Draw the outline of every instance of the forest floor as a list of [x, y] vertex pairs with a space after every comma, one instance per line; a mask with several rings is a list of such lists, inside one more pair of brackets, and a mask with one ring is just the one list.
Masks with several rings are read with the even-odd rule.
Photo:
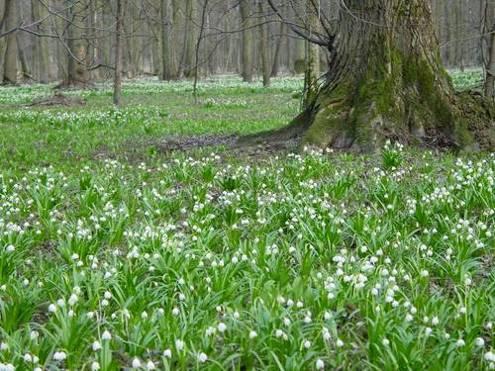
[[[153, 81], [128, 82], [124, 88], [124, 108], [112, 109], [110, 88], [63, 93], [86, 101], [84, 105], [31, 105], [51, 94], [50, 86], [0, 88], [0, 361], [0, 370], [12, 364], [19, 370], [45, 369], [98, 370], [140, 369], [279, 370], [344, 369], [466, 370], [495, 368], [493, 325], [495, 318], [495, 156], [488, 154], [457, 155], [408, 149], [392, 144], [376, 154], [360, 156], [346, 153], [293, 153], [287, 149], [254, 148], [240, 155], [233, 144], [238, 136], [281, 127], [298, 113], [300, 79], [276, 79], [270, 89], [244, 84], [234, 77], [202, 81], [198, 104], [194, 104], [190, 82], [164, 84]], [[480, 75], [477, 71], [453, 74], [458, 90], [478, 84]]]

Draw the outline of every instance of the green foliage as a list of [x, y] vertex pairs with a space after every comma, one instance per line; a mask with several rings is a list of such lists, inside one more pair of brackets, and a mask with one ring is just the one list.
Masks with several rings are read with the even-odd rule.
[[[110, 99], [97, 91], [88, 96], [88, 107], [67, 112], [27, 110], [37, 117], [4, 109], [2, 126], [0, 190], [0, 368], [15, 365], [18, 370], [43, 369], [192, 369], [227, 370], [235, 369], [306, 370], [321, 367], [328, 369], [489, 369], [495, 362], [493, 332], [495, 293], [494, 286], [495, 156], [474, 155], [459, 157], [407, 150], [390, 143], [379, 154], [365, 156], [316, 152], [271, 156], [256, 163], [222, 147], [195, 149], [188, 152], [162, 153], [153, 143], [170, 135], [248, 132], [284, 125], [297, 109], [291, 97], [292, 89], [271, 91], [269, 103], [265, 91], [253, 93], [242, 84], [223, 87], [204, 85], [205, 96], [218, 89], [225, 95], [209, 107], [194, 105], [188, 96], [152, 82], [149, 92], [143, 83], [138, 97], [125, 93], [129, 104], [119, 112], [105, 108]], [[230, 101], [248, 102], [247, 106], [224, 107]]]

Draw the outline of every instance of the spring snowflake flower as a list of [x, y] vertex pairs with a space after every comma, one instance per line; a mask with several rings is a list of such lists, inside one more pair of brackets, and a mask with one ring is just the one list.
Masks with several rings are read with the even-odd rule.
[[170, 358], [172, 357], [172, 353], [170, 349], [166, 349], [163, 353], [163, 356], [166, 358]]
[[434, 316], [431, 321], [432, 325], [435, 326], [439, 324], [439, 318], [436, 316]]
[[91, 365], [91, 369], [92, 371], [96, 371], [100, 370], [100, 364], [98, 362], [94, 361], [94, 363], [93, 361]]
[[324, 363], [321, 359], [317, 359], [316, 364], [316, 369], [319, 370], [323, 370], [324, 368]]
[[7, 343], [3, 342], [1, 342], [0, 345], [0, 351], [5, 351], [9, 349], [9, 345]]
[[112, 338], [112, 337], [111, 333], [107, 330], [105, 330], [102, 335], [102, 340], [106, 340], [104, 341], [111, 340]]
[[156, 368], [156, 367], [152, 360], [149, 360], [146, 365], [146, 369], [149, 370], [155, 370]]
[[53, 359], [57, 361], [62, 361], [66, 359], [67, 357], [65, 352], [61, 351], [62, 352], [55, 352], [53, 356]]
[[465, 345], [465, 341], [463, 339], [459, 339], [458, 341], [457, 339], [456, 346], [459, 347], [463, 347]]
[[336, 344], [337, 348], [338, 346], [339, 348], [344, 346], [344, 342], [340, 339], [337, 339]]
[[204, 353], [202, 352], [198, 354], [198, 361], [202, 363], [206, 362], [208, 360], [208, 356]]
[[480, 337], [479, 337], [475, 339], [475, 345], [478, 347], [484, 347], [485, 343], [484, 339]]
[[176, 340], [175, 343], [175, 345], [178, 351], [180, 351], [184, 349], [185, 343], [181, 340]]
[[305, 340], [307, 341], [304, 341], [303, 346], [307, 349], [309, 349], [311, 346], [311, 342], [309, 340]]
[[93, 352], [94, 350], [95, 352], [101, 350], [101, 345], [99, 341], [94, 341], [92, 345]]
[[172, 311], [172, 313], [174, 316], [178, 316], [180, 314], [180, 310], [176, 307], [174, 307]]
[[56, 305], [54, 304], [50, 304], [48, 307], [48, 311], [51, 313], [55, 313], [57, 309]]
[[220, 322], [222, 323], [219, 323], [217, 327], [220, 332], [222, 333], [226, 331], [227, 327], [225, 324], [226, 323]]
[[484, 359], [487, 361], [491, 362], [495, 362], [495, 353], [494, 353], [491, 351], [484, 353]]
[[137, 369], [141, 367], [141, 361], [136, 357], [135, 357], [132, 362], [132, 368]]
[[0, 363], [0, 371], [15, 371], [15, 368], [12, 364], [8, 364]]
[[249, 332], [249, 338], [252, 339], [256, 338], [257, 336], [257, 335], [256, 331], [253, 331], [253, 330]]
[[15, 251], [15, 246], [11, 245], [8, 245], [5, 250], [6, 250], [6, 252], [10, 253]]

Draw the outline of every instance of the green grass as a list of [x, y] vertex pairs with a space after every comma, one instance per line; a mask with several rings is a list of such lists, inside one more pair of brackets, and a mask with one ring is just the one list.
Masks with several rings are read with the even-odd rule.
[[194, 106], [189, 83], [136, 82], [125, 85], [125, 109], [110, 109], [109, 87], [82, 93], [88, 100], [87, 108], [56, 109], [16, 108], [10, 105], [27, 101], [50, 92], [45, 86], [1, 89], [0, 133], [0, 369], [27, 369], [116, 370], [133, 367], [138, 369], [279, 370], [305, 370], [318, 369], [447, 370], [487, 369], [495, 366], [492, 324], [495, 320], [495, 192], [495, 158], [487, 154], [460, 158], [387, 145], [380, 154], [368, 156], [316, 152], [275, 156], [253, 163], [219, 147], [167, 154], [156, 151], [153, 142], [173, 135], [210, 134], [244, 134], [282, 126], [296, 114], [299, 102], [291, 97], [302, 86], [299, 80], [277, 80], [268, 91], [230, 78], [202, 83], [200, 104]]

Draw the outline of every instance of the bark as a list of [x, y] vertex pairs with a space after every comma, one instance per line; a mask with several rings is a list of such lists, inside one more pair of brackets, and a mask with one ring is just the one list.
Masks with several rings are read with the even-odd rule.
[[68, 10], [67, 39], [67, 57], [68, 63], [66, 80], [63, 85], [68, 87], [73, 86], [86, 86], [89, 80], [89, 73], [87, 68], [89, 64], [88, 57], [88, 44], [85, 38], [85, 31], [86, 27], [85, 18], [88, 14], [85, 14], [85, 6], [82, 1], [66, 0], [66, 5]]
[[451, 80], [441, 62], [439, 45], [434, 33], [429, 0], [349, 0], [345, 2], [348, 9], [340, 12], [335, 34], [328, 43], [331, 56], [329, 70], [326, 74], [324, 84], [306, 110], [289, 127], [273, 135], [298, 136], [304, 145], [371, 151], [381, 147], [388, 138], [408, 144], [423, 144], [467, 149], [494, 148], [495, 136], [493, 125], [495, 111], [490, 103], [480, 97], [465, 93], [462, 97], [456, 95]]
[[252, 33], [251, 4], [251, 0], [241, 0], [240, 5], [240, 10], [243, 29], [242, 34], [242, 77], [245, 82], [253, 82], [253, 40]]
[[[260, 40], [260, 52], [262, 69], [263, 85], [265, 87], [269, 87], [271, 82], [270, 80], [271, 76], [271, 68], [269, 54], [269, 48], [268, 29], [267, 20], [265, 16], [261, 16], [261, 22], [263, 23], [259, 26]], [[264, 15], [264, 10], [262, 2], [258, 0], [258, 10], [260, 15]]]
[[117, 0], [116, 28], [115, 32], [116, 36], [115, 47], [115, 66], [114, 85], [113, 102], [115, 106], [119, 106], [121, 102], [122, 78], [122, 61], [123, 57], [122, 50], [122, 36], [123, 32], [124, 12], [124, 6], [123, 2], [126, 0]]
[[484, 93], [486, 97], [494, 97], [495, 71], [495, 24], [491, 30], [489, 49], [489, 60], [487, 65], [485, 82], [484, 85]]
[[[47, 83], [50, 81], [49, 70], [49, 49], [48, 38], [44, 37], [37, 37], [35, 40], [34, 50], [35, 62], [35, 76], [37, 80], [41, 83]], [[33, 21], [41, 19], [46, 16], [46, 9], [42, 6], [38, 0], [32, 0]], [[42, 29], [40, 25], [39, 25], [35, 28], [38, 33], [42, 33]]]
[[172, 30], [173, 18], [172, 16], [170, 0], [161, 0], [161, 38], [162, 64], [161, 79], [166, 81], [169, 80], [174, 80], [178, 79], [177, 68], [175, 65], [175, 44], [172, 39]]
[[[3, 84], [16, 84], [18, 71], [17, 64], [18, 55], [17, 32], [13, 32], [7, 36], [4, 64]], [[6, 0], [5, 5], [5, 30], [11, 30], [18, 26], [18, 12], [17, 5], [15, 0]]]

